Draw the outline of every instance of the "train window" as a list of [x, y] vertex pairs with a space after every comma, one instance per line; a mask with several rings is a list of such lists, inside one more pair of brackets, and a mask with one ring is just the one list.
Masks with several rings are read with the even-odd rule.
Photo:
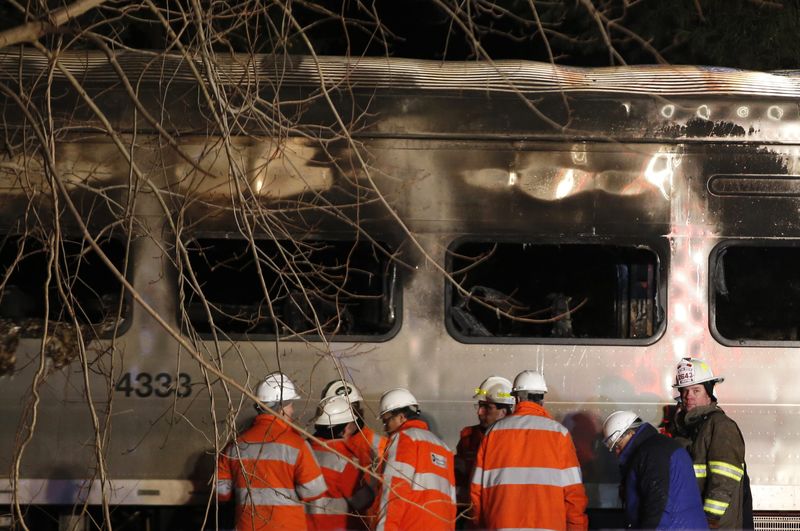
[[460, 242], [450, 247], [448, 266], [457, 285], [448, 287], [447, 321], [449, 330], [457, 339], [468, 342], [497, 342], [498, 338], [535, 342], [613, 342], [621, 340], [653, 340], [662, 328], [663, 316], [659, 302], [659, 260], [655, 252], [641, 247], [587, 244], [549, 244], [482, 242]]
[[[96, 337], [107, 337], [115, 331], [120, 334], [129, 325], [131, 304], [123, 294], [122, 284], [84, 240], [66, 238], [59, 242], [57, 258], [50, 276], [50, 286], [46, 289], [50, 256], [49, 248], [37, 239], [15, 235], [0, 236], [0, 319], [5, 324], [13, 323], [24, 337], [41, 337], [45, 315], [53, 322], [72, 323], [71, 310], [81, 325], [90, 325]], [[126, 248], [124, 242], [114, 239], [106, 239], [99, 242], [100, 247], [119, 271], [124, 271]], [[121, 309], [121, 320], [116, 319]]]
[[183, 320], [202, 336], [208, 337], [213, 327], [224, 336], [246, 336], [253, 339], [284, 338], [318, 338], [320, 331], [329, 338], [376, 341], [388, 339], [397, 329], [399, 304], [396, 266], [386, 245], [357, 241], [289, 241], [257, 240], [255, 247], [259, 261], [253, 260], [254, 248], [244, 239], [199, 238], [188, 244], [190, 264], [196, 283], [184, 275]]
[[727, 344], [742, 344], [772, 341], [800, 341], [800, 247], [767, 245], [733, 245], [726, 243], [718, 247], [712, 255], [711, 266], [711, 309], [712, 329], [719, 340]]

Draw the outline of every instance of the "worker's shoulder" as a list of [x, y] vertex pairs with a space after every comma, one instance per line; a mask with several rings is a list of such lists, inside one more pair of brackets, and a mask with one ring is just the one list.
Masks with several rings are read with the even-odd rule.
[[517, 414], [503, 418], [492, 425], [489, 431], [496, 434], [496, 433], [508, 430], [527, 430], [533, 432], [539, 431], [546, 432], [552, 432], [567, 436], [569, 432], [565, 427], [554, 419], [545, 416], [535, 415], [515, 415]]
[[483, 434], [480, 424], [477, 425], [467, 426], [461, 429], [460, 434], [460, 438], [463, 439]]

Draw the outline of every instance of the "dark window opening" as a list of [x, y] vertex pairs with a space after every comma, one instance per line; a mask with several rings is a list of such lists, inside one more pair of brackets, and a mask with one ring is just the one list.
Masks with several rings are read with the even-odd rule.
[[463, 291], [450, 287], [449, 327], [456, 335], [465, 338], [566, 338], [589, 339], [646, 339], [657, 335], [663, 320], [663, 313], [658, 303], [659, 267], [657, 254], [647, 249], [611, 245], [468, 242], [455, 245], [450, 251], [450, 272]]
[[[65, 239], [59, 242], [58, 259], [52, 264], [59, 272], [51, 271], [50, 285], [46, 287], [51, 250], [39, 240], [12, 235], [0, 236], [0, 319], [5, 323], [20, 327], [20, 335], [28, 337], [42, 337], [45, 316], [52, 322], [72, 325], [71, 307], [79, 324], [91, 326], [94, 334], [99, 337], [107, 337], [116, 330], [122, 332], [130, 313], [130, 303], [123, 294], [122, 284], [85, 241]], [[99, 246], [119, 271], [124, 271], [126, 249], [124, 243], [113, 238], [99, 241]], [[116, 319], [122, 305], [121, 320]], [[61, 291], [58, 285], [60, 277]]]
[[330, 337], [369, 336], [385, 336], [395, 329], [398, 307], [397, 270], [386, 246], [378, 247], [369, 242], [335, 241], [285, 241], [257, 240], [258, 262], [254, 260], [252, 247], [244, 240], [206, 238], [195, 240], [188, 246], [190, 265], [200, 287], [199, 294], [188, 278], [184, 276], [185, 317], [196, 332], [207, 336], [212, 330], [209, 312], [216, 328], [224, 334], [275, 337], [276, 333], [284, 338], [318, 336], [320, 332]]
[[712, 268], [712, 314], [716, 331], [725, 339], [738, 342], [753, 341], [800, 341], [800, 247], [776, 246], [771, 247], [742, 245], [722, 247], [714, 256]]

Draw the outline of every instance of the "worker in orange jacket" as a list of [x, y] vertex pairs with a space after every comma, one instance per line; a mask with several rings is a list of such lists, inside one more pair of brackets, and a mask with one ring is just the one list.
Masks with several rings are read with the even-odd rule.
[[510, 391], [511, 383], [508, 379], [493, 375], [484, 380], [475, 391], [473, 397], [476, 401], [475, 405], [479, 424], [465, 427], [461, 430], [455, 456], [455, 471], [457, 502], [461, 511], [470, 505], [470, 488], [477, 452], [487, 428], [496, 421], [512, 412], [514, 402], [513, 398], [505, 401], [501, 404], [496, 404], [486, 399], [488, 389], [495, 384], [504, 383]]
[[549, 415], [542, 405], [544, 394], [548, 391], [542, 374], [535, 371], [524, 371], [515, 378], [513, 390], [517, 403], [514, 414], [498, 421], [489, 428], [478, 451], [471, 489], [474, 517], [479, 528], [495, 529], [504, 528], [524, 528], [584, 530], [588, 528], [588, 520], [585, 514], [587, 500], [582, 483], [580, 467], [569, 432]]
[[385, 448], [388, 439], [377, 433], [366, 425], [363, 404], [363, 398], [358, 388], [353, 383], [338, 379], [330, 382], [324, 388], [322, 396], [323, 399], [335, 396], [343, 396], [348, 399], [352, 408], [356, 415], [356, 422], [357, 430], [346, 439], [347, 446], [358, 458], [359, 464], [364, 467], [374, 469]]
[[390, 438], [381, 465], [382, 481], [378, 495], [375, 529], [379, 531], [406, 530], [450, 530], [454, 528], [456, 515], [454, 466], [453, 454], [445, 444], [429, 430], [427, 424], [419, 418], [420, 410], [416, 399], [407, 389], [397, 388], [384, 393], [380, 401], [380, 417]]
[[283, 373], [275, 372], [266, 376], [255, 391], [260, 402], [279, 412], [279, 416], [268, 413], [260, 406], [256, 404], [257, 414], [252, 426], [226, 447], [219, 456], [217, 468], [217, 495], [220, 502], [235, 498], [236, 508], [236, 527], [237, 531], [272, 530], [307, 530], [304, 502], [320, 497], [326, 490], [326, 484], [319, 465], [308, 444], [290, 424], [294, 411], [292, 401], [300, 398], [293, 383]]
[[314, 420], [315, 427], [314, 436], [324, 441], [321, 443], [311, 439], [310, 444], [321, 467], [328, 489], [322, 497], [309, 502], [306, 508], [308, 515], [309, 529], [322, 531], [366, 529], [366, 525], [355, 512], [367, 508], [372, 501], [372, 492], [361, 481], [362, 473], [355, 465], [357, 458], [347, 446], [346, 440], [356, 432], [356, 417], [346, 396], [336, 395], [321, 400], [318, 417]]

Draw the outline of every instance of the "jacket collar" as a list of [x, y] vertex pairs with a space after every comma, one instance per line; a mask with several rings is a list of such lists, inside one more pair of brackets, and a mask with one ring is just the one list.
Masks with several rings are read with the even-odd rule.
[[412, 419], [408, 420], [399, 427], [396, 432], [397, 433], [410, 429], [415, 428], [420, 429], [429, 430], [428, 424], [424, 420], [418, 419]]
[[290, 427], [288, 423], [281, 417], [276, 416], [271, 414], [263, 413], [256, 416], [253, 422], [253, 426], [262, 426], [266, 427], [274, 424], [276, 429], [286, 428]]
[[700, 422], [706, 418], [709, 414], [717, 412], [717, 411], [722, 412], [722, 410], [715, 401], [708, 405], [697, 407], [687, 412], [683, 412], [676, 417], [676, 421], [680, 424], [686, 425], [686, 426]]
[[621, 453], [619, 457], [620, 465], [624, 466], [631, 457], [635, 454], [637, 449], [646, 441], [658, 434], [657, 430], [649, 423], [645, 422], [636, 430], [633, 436]]
[[552, 418], [551, 416], [542, 405], [540, 405], [534, 402], [524, 401], [519, 403], [515, 406], [513, 415], [531, 415], [547, 417], [548, 418]]

